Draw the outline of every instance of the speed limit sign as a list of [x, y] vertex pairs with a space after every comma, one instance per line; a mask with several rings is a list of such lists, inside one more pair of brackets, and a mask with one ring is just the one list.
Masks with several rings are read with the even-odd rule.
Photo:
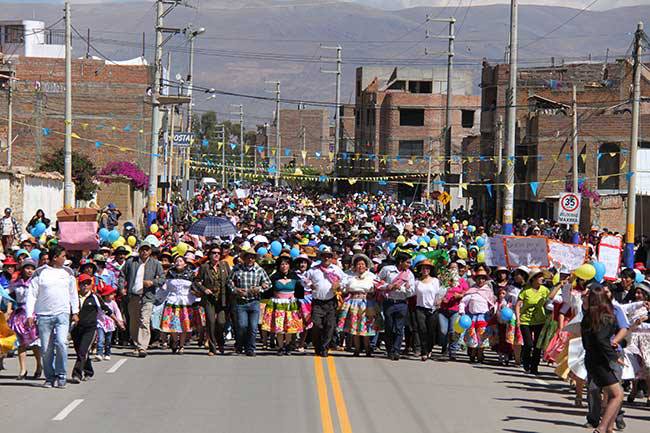
[[581, 197], [580, 193], [574, 193], [567, 192], [560, 194], [558, 214], [558, 222], [562, 224], [579, 224], [580, 219]]

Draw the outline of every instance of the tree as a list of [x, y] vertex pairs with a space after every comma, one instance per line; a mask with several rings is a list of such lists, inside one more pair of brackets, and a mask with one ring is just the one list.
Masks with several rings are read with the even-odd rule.
[[[95, 178], [97, 174], [97, 170], [92, 161], [84, 155], [73, 151], [72, 154], [72, 175], [75, 186], [75, 191], [76, 199], [87, 201], [92, 199], [98, 187], [95, 182]], [[38, 168], [43, 171], [55, 171], [64, 174], [64, 150], [62, 148], [57, 151], [48, 157], [46, 161]]]

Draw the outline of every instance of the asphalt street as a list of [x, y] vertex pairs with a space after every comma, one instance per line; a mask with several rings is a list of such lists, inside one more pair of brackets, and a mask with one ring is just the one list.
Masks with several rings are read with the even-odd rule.
[[[173, 355], [167, 351], [152, 351], [145, 360], [120, 355], [121, 350], [109, 361], [95, 363], [96, 375], [92, 380], [81, 384], [69, 384], [65, 390], [40, 388], [42, 380], [15, 381], [16, 359], [5, 359], [6, 370], [0, 372], [0, 414], [3, 420], [2, 432], [133, 432], [144, 433], [177, 432], [278, 433], [282, 432], [365, 433], [413, 433], [436, 432], [450, 433], [501, 432], [584, 432], [585, 409], [573, 407], [573, 396], [566, 384], [556, 379], [548, 368], [538, 377], [528, 376], [517, 369], [497, 366], [401, 359], [398, 363], [379, 356], [371, 359], [351, 357], [348, 353], [338, 352], [326, 359], [305, 355], [278, 357], [272, 352], [259, 354], [254, 358], [232, 355], [208, 357], [204, 351], [189, 347], [183, 355]], [[628, 432], [647, 432], [650, 425], [650, 409], [639, 405], [626, 408]], [[29, 358], [30, 374], [33, 369], [33, 359]]]

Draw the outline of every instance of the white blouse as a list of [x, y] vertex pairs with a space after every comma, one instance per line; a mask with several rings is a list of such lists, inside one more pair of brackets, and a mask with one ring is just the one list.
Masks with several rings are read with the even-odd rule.
[[367, 271], [360, 276], [355, 274], [351, 276], [347, 279], [347, 283], [345, 287], [345, 293], [369, 293], [374, 291], [374, 286], [375, 274], [369, 271]]
[[444, 295], [444, 291], [441, 287], [438, 279], [434, 277], [428, 282], [424, 282], [420, 280], [415, 281], [416, 305], [419, 307], [423, 307], [429, 309], [437, 309], [439, 305], [439, 300], [441, 300]]

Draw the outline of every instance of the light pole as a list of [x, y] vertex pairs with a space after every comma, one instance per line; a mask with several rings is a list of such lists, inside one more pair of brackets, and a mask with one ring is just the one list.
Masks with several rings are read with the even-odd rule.
[[[187, 78], [187, 95], [189, 98], [187, 118], [187, 132], [192, 132], [192, 104], [193, 82], [194, 47], [196, 37], [204, 33], [206, 29], [202, 27], [195, 29], [190, 23], [183, 31], [190, 43], [189, 64], [189, 72]], [[192, 144], [190, 141], [190, 146], [186, 150], [185, 157], [184, 178], [185, 182], [189, 181], [190, 169], [190, 157]]]

